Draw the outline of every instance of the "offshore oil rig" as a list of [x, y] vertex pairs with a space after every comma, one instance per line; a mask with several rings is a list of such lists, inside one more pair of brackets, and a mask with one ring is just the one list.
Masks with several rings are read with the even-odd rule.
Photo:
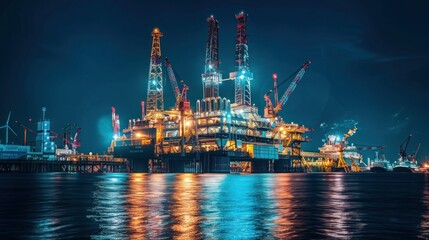
[[[302, 136], [311, 129], [295, 123], [287, 123], [280, 117], [279, 113], [304, 75], [311, 62], [306, 62], [289, 78], [277, 84], [277, 76], [273, 74], [274, 88], [264, 95], [266, 103], [263, 116], [258, 114], [258, 108], [252, 103], [251, 92], [251, 84], [254, 79], [249, 60], [247, 25], [248, 14], [241, 12], [235, 16], [237, 23], [235, 57], [235, 71], [230, 73], [226, 79], [222, 77], [219, 62], [219, 22], [212, 15], [207, 19], [208, 25], [204, 71], [201, 76], [203, 89], [203, 98], [196, 101], [195, 112], [191, 108], [191, 104], [187, 97], [188, 86], [181, 81], [179, 85], [170, 61], [162, 57], [160, 40], [163, 34], [157, 27], [152, 32], [152, 42], [146, 102], [141, 102], [142, 111], [141, 118], [128, 120], [128, 127], [121, 131], [119, 117], [116, 113], [116, 109], [112, 106], [112, 124], [114, 137], [108, 151], [116, 157], [126, 158], [130, 161], [132, 172], [222, 172], [280, 172], [303, 171], [301, 144], [309, 139]], [[174, 109], [164, 109], [164, 89], [163, 64], [164, 62], [176, 100]], [[221, 96], [220, 87], [223, 81], [234, 81], [235, 102]], [[279, 100], [277, 87], [291, 80], [290, 85]], [[274, 93], [274, 101], [271, 101], [270, 93]]]

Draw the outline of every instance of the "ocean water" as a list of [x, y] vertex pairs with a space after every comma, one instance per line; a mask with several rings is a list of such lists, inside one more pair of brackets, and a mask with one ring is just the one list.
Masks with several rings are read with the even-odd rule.
[[340, 173], [280, 174], [255, 174], [251, 175], [227, 174], [78, 174], [51, 173], [47, 174], [0, 174], [0, 239], [406, 239], [429, 239], [429, 175], [425, 174], [373, 173], [350, 174]]

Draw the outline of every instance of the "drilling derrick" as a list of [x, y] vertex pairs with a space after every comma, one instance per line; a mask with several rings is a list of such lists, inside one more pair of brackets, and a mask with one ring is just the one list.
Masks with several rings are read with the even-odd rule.
[[217, 20], [212, 16], [207, 19], [208, 23], [208, 34], [206, 46], [206, 50], [205, 67], [204, 74], [202, 74], [203, 90], [203, 99], [210, 98], [217, 98], [219, 95], [219, 85], [222, 81], [221, 76], [219, 69], [219, 61], [218, 34], [219, 24]]
[[150, 63], [149, 76], [148, 80], [147, 103], [147, 113], [154, 111], [159, 110], [163, 111], [164, 109], [163, 88], [162, 67], [161, 55], [160, 39], [163, 35], [157, 27], [152, 32], [152, 38], [153, 36], [152, 45]]
[[235, 78], [235, 103], [238, 105], [251, 105], [251, 87], [250, 82], [253, 78], [253, 73], [250, 72], [249, 62], [249, 58], [247, 40], [247, 16], [244, 12], [240, 12], [240, 13], [236, 15], [237, 25], [236, 41], [235, 60], [235, 64], [236, 72], [230, 74], [230, 78]]

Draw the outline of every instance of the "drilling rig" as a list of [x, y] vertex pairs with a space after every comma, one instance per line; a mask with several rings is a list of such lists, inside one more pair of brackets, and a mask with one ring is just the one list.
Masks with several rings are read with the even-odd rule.
[[154, 28], [152, 32], [152, 46], [150, 59], [149, 76], [148, 80], [147, 99], [147, 113], [151, 113], [154, 111], [164, 111], [163, 85], [162, 64], [161, 58], [161, 54], [160, 39], [163, 35], [158, 28]]
[[[112, 114], [112, 124], [115, 137], [108, 151], [119, 157], [131, 158], [133, 163], [142, 164], [139, 170], [156, 172], [165, 171], [171, 172], [188, 170], [204, 172], [230, 172], [230, 166], [236, 166], [245, 172], [281, 172], [290, 169], [291, 162], [301, 158], [301, 143], [308, 140], [301, 136], [310, 130], [295, 123], [287, 123], [276, 117], [310, 64], [309, 62], [303, 65], [283, 97], [278, 102], [276, 96], [276, 106], [270, 106], [271, 115], [260, 116], [257, 108], [251, 101], [251, 85], [253, 78], [249, 62], [247, 23], [248, 16], [243, 11], [235, 15], [236, 25], [235, 50], [235, 71], [229, 74], [229, 78], [223, 80], [220, 68], [219, 47], [219, 22], [212, 16], [207, 18], [208, 28], [205, 49], [204, 71], [201, 75], [203, 97], [196, 101], [195, 113], [191, 108], [187, 96], [188, 86], [184, 84], [180, 86], [178, 75], [174, 70], [170, 61], [166, 58], [164, 62], [173, 91], [175, 99], [175, 107], [171, 109], [164, 109], [160, 38], [164, 35], [156, 27], [152, 33], [152, 47], [149, 73], [146, 112], [142, 104], [142, 118], [129, 120], [128, 128], [124, 129], [119, 137], [119, 128], [116, 122], [116, 116]], [[222, 82], [227, 80], [234, 80], [234, 102], [220, 95], [220, 87]]]

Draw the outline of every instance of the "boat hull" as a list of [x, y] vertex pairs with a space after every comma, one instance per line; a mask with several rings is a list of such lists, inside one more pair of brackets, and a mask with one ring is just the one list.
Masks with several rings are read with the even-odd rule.
[[373, 172], [387, 172], [387, 169], [383, 167], [377, 166], [375, 167], [371, 167], [370, 171]]
[[408, 167], [400, 166], [396, 167], [394, 167], [393, 170], [393, 172], [404, 172], [411, 173], [415, 172], [414, 170]]

